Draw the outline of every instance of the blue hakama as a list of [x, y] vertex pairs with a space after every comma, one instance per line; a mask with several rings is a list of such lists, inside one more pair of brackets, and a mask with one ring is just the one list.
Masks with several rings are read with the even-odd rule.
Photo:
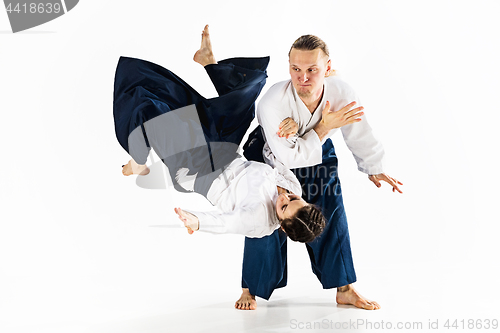
[[187, 192], [175, 182], [175, 172], [181, 168], [189, 168], [189, 174], [196, 174], [195, 191], [205, 196], [212, 182], [234, 158], [239, 157], [236, 150], [255, 116], [255, 101], [264, 86], [267, 77], [266, 70], [270, 57], [256, 58], [235, 58], [223, 60], [218, 63], [204, 66], [218, 93], [218, 97], [206, 99], [180, 78], [170, 71], [154, 63], [136, 58], [120, 57], [115, 74], [113, 111], [116, 135], [120, 144], [138, 164], [145, 164], [151, 147], [167, 166], [177, 190]]
[[[324, 289], [339, 287], [355, 282], [356, 276], [353, 264], [347, 221], [343, 203], [340, 183], [337, 173], [338, 162], [331, 139], [327, 139], [322, 148], [322, 163], [315, 166], [292, 169], [301, 184], [303, 193], [302, 198], [309, 203], [319, 206], [326, 219], [326, 226], [321, 235], [311, 242], [305, 244], [310, 258], [312, 270], [321, 283]], [[242, 271], [242, 287], [249, 289], [250, 294], [258, 296], [267, 300], [275, 289], [287, 286], [287, 235], [279, 228], [273, 234], [260, 238], [245, 238], [244, 255]], [[263, 137], [259, 127], [250, 134], [246, 143], [244, 155], [250, 160], [263, 161], [262, 155]]]

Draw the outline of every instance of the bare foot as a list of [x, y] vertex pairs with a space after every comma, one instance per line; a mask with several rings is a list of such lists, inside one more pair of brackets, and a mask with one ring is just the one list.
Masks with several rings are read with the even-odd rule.
[[208, 25], [206, 25], [202, 33], [202, 38], [201, 45], [200, 49], [196, 52], [193, 58], [194, 61], [202, 65], [203, 66], [205, 66], [209, 64], [215, 64], [217, 63], [213, 54], [209, 34]]
[[123, 175], [128, 176], [134, 174], [142, 175], [146, 175], [149, 174], [150, 170], [146, 165], [140, 165], [135, 162], [135, 160], [131, 159], [125, 166], [124, 164], [122, 171]]
[[236, 301], [235, 306], [236, 309], [247, 310], [255, 310], [257, 307], [255, 296], [250, 294], [249, 289], [247, 288], [242, 288], [242, 294], [239, 300]]
[[376, 310], [381, 308], [379, 304], [375, 301], [371, 301], [365, 298], [358, 293], [351, 284], [338, 288], [337, 289], [336, 300], [338, 304], [353, 305], [359, 308], [370, 310]]

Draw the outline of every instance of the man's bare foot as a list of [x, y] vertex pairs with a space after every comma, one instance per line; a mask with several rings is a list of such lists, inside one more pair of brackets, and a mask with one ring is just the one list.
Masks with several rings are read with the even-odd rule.
[[370, 310], [375, 310], [380, 309], [380, 305], [375, 301], [371, 301], [365, 298], [358, 293], [351, 284], [338, 288], [337, 289], [336, 300], [338, 304], [353, 305], [359, 308]]
[[250, 294], [249, 289], [247, 288], [242, 288], [242, 294], [239, 300], [236, 301], [235, 306], [236, 309], [247, 310], [255, 310], [257, 307], [255, 296]]
[[209, 34], [208, 25], [206, 25], [202, 33], [202, 38], [201, 45], [200, 49], [196, 52], [193, 58], [194, 61], [202, 65], [203, 66], [205, 66], [209, 64], [215, 64], [217, 63], [213, 54]]
[[134, 159], [131, 159], [125, 166], [124, 164], [122, 171], [123, 175], [128, 176], [134, 174], [142, 175], [146, 175], [149, 174], [150, 170], [146, 165], [140, 165], [136, 163]]

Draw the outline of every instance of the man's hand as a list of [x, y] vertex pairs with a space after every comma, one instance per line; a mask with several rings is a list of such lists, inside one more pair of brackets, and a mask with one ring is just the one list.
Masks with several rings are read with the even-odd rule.
[[327, 134], [330, 130], [354, 123], [362, 120], [360, 117], [365, 113], [360, 111], [364, 109], [362, 106], [357, 108], [351, 109], [357, 102], [351, 102], [341, 109], [337, 111], [330, 110], [330, 103], [328, 100], [322, 112], [322, 118], [320, 122], [316, 125], [314, 129], [318, 135], [321, 141]]
[[296, 122], [290, 117], [288, 117], [281, 122], [279, 126], [279, 129], [277, 133], [279, 137], [285, 137], [288, 139], [289, 136], [291, 136], [295, 135], [298, 131], [298, 126]]
[[322, 121], [330, 130], [334, 128], [339, 128], [346, 125], [361, 121], [360, 117], [365, 113], [359, 112], [365, 108], [361, 106], [357, 108], [352, 109], [357, 102], [352, 102], [348, 104], [343, 108], [337, 111], [330, 110], [330, 102], [328, 101], [322, 113]]
[[369, 175], [369, 180], [373, 182], [376, 186], [380, 188], [382, 186], [381, 185], [380, 181], [384, 181], [390, 184], [393, 188], [393, 192], [398, 191], [399, 193], [403, 193], [398, 187], [397, 185], [404, 185], [401, 182], [383, 173], [375, 175]]
[[196, 231], [199, 230], [199, 219], [194, 215], [188, 212], [186, 212], [179, 208], [174, 208], [175, 213], [178, 214], [179, 220], [183, 221], [184, 225], [187, 229], [189, 234], [193, 234], [195, 230]]

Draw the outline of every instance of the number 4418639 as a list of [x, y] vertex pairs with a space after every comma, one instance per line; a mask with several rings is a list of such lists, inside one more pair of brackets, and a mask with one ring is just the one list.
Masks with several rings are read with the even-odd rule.
[[35, 14], [36, 13], [59, 13], [62, 9], [60, 3], [22, 3], [24, 4], [17, 3], [13, 9], [11, 5], [13, 4], [9, 3], [6, 8], [6, 9], [9, 14], [13, 12], [21, 14], [22, 13], [26, 14], [27, 13]]
[[491, 319], [470, 319], [466, 320], [464, 319], [460, 320], [456, 319], [453, 321], [449, 319], [445, 321], [444, 327], [448, 329], [498, 329], [498, 319], [489, 320]]

